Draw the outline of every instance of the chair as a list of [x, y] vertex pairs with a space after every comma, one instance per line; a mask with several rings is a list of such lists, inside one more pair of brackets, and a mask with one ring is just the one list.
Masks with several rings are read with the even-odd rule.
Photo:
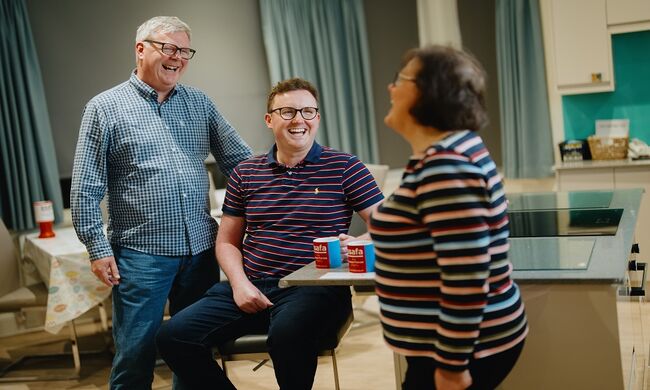
[[[16, 247], [10, 234], [1, 218], [0, 221], [0, 274], [3, 280], [0, 286], [0, 313], [18, 313], [18, 319], [23, 318], [25, 308], [39, 308], [46, 309], [48, 292], [47, 288], [43, 282], [27, 286], [15, 288], [19, 279], [18, 267], [20, 263], [18, 259]], [[80, 370], [80, 357], [77, 342], [77, 333], [73, 322], [70, 321], [70, 340], [74, 367], [71, 374], [69, 369], [66, 374], [54, 373], [46, 375], [13, 377], [8, 378], [4, 377], [7, 373], [29, 359], [40, 357], [55, 357], [61, 355], [69, 356], [69, 354], [49, 354], [24, 356], [6, 365], [0, 372], [0, 383], [53, 380], [63, 380], [79, 378]]]
[[[387, 176], [389, 169], [389, 165], [373, 164], [366, 164], [366, 166], [372, 175], [376, 183], [380, 190], [383, 190], [383, 186]], [[348, 234], [356, 237], [366, 232], [367, 232], [367, 226], [363, 220], [358, 214], [354, 213], [348, 232]]]
[[[270, 358], [267, 343], [268, 334], [253, 334], [242, 336], [234, 340], [229, 341], [217, 347], [216, 352], [220, 358], [223, 371], [228, 376], [226, 362], [230, 361], [245, 360], [262, 360], [252, 369], [255, 371], [268, 362]], [[354, 320], [353, 314], [351, 311], [349, 316], [339, 329], [336, 335], [330, 338], [320, 340], [319, 350], [320, 348], [319, 356], [331, 356], [333, 366], [335, 385], [336, 390], [340, 389], [335, 349], [336, 350], [341, 340], [349, 330]]]
[[[358, 321], [354, 324], [355, 328], [374, 325], [377, 323], [378, 318], [376, 314], [363, 308], [364, 303], [369, 296], [374, 296], [375, 293], [374, 286], [353, 286], [352, 289], [353, 295], [352, 299], [354, 310], [361, 310], [371, 315], [376, 320], [363, 322]], [[380, 190], [384, 191], [384, 186], [389, 170], [389, 166], [380, 164], [366, 164], [366, 166], [374, 178]], [[367, 226], [361, 217], [355, 213], [351, 222], [348, 234], [356, 237], [366, 232], [367, 232]]]

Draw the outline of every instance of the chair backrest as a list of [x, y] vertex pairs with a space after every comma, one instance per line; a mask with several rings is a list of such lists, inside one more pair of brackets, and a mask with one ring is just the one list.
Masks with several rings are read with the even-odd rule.
[[20, 286], [20, 279], [18, 253], [13, 238], [1, 218], [0, 221], [0, 297], [16, 289]]
[[[372, 175], [376, 182], [379, 189], [383, 191], [383, 187], [389, 170], [389, 166], [381, 164], [366, 164], [366, 166]], [[356, 212], [353, 216], [348, 233], [348, 234], [356, 237], [366, 232], [367, 230], [367, 226], [363, 220]]]
[[389, 170], [389, 166], [382, 164], [366, 164], [366, 166], [374, 178], [380, 190], [382, 190]]

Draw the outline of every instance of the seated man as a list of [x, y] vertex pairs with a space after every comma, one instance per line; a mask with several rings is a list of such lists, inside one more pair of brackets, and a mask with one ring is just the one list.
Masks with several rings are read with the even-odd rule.
[[279, 82], [269, 94], [265, 122], [274, 134], [275, 144], [268, 154], [254, 157], [238, 164], [230, 178], [216, 245], [217, 260], [230, 282], [215, 284], [198, 302], [178, 313], [159, 330], [157, 341], [160, 353], [185, 388], [231, 389], [235, 388], [212, 357], [212, 347], [245, 334], [256, 332], [269, 332], [268, 343], [277, 381], [281, 389], [311, 389], [315, 375], [319, 340], [335, 333], [351, 312], [349, 287], [325, 286], [278, 288], [278, 280], [314, 260], [312, 240], [319, 237], [340, 236], [344, 253], [351, 237], [345, 234], [348, 230], [353, 210], [365, 220], [384, 198], [368, 170], [355, 156], [324, 147], [314, 141], [320, 121], [316, 88], [307, 81], [297, 78]]

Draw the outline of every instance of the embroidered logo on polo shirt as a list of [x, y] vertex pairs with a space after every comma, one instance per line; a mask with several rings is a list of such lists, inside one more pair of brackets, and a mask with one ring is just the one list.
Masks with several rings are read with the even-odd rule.
[[315, 187], [314, 194], [318, 195], [319, 193], [319, 188], [317, 187], [316, 189]]

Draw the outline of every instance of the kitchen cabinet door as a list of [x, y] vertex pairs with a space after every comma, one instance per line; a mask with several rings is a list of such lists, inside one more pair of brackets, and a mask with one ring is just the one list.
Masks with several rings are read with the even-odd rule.
[[617, 25], [631, 23], [645, 22], [650, 21], [650, 0], [607, 0], [607, 25]]
[[559, 191], [599, 190], [604, 189], [614, 189], [614, 172], [613, 168], [584, 168], [586, 169], [566, 170], [560, 170], [556, 171], [556, 178]]
[[568, 94], [610, 91], [614, 89], [611, 41], [607, 28], [606, 0], [552, 0], [551, 4], [552, 8], [551, 16], [552, 20], [553, 40], [555, 62], [556, 82], [558, 90], [561, 94]]

